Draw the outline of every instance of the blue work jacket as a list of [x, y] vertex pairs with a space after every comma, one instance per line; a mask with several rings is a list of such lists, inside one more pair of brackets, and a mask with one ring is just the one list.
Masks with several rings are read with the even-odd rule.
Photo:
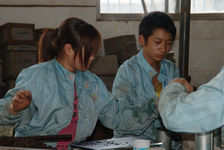
[[[158, 98], [155, 92], [154, 87], [152, 83], [152, 79], [157, 73], [147, 61], [143, 55], [143, 49], [139, 53], [123, 63], [120, 67], [116, 75], [113, 86], [112, 90], [112, 94], [114, 98], [125, 102], [126, 107], [132, 106], [132, 107], [144, 105], [147, 103], [152, 103], [151, 107], [148, 108], [150, 112], [148, 117], [151, 118], [151, 123], [137, 130], [131, 128], [128, 130], [124, 130], [116, 129], [114, 132], [115, 137], [134, 136], [147, 139], [156, 140], [156, 128], [163, 126], [161, 120], [159, 117], [158, 112], [156, 108], [156, 104], [158, 103]], [[166, 60], [162, 60], [161, 65], [160, 71], [158, 76], [158, 80], [162, 83], [162, 87], [165, 87], [169, 82], [171, 80], [179, 76], [179, 71], [175, 65], [175, 64], [170, 61]], [[131, 107], [129, 109], [130, 113], [132, 112]]]

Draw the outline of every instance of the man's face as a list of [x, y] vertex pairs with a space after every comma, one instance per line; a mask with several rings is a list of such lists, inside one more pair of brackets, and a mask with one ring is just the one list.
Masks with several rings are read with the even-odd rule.
[[169, 52], [173, 44], [173, 39], [172, 35], [168, 32], [167, 33], [164, 29], [158, 28], [153, 31], [152, 35], [150, 35], [146, 42], [142, 35], [140, 35], [139, 39], [141, 44], [143, 48], [143, 55], [149, 63], [149, 64], [154, 63], [156, 63], [162, 61], [167, 53]]

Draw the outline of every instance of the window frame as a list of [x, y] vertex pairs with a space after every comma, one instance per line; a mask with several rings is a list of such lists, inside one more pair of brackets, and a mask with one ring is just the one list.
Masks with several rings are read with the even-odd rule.
[[[146, 14], [142, 13], [121, 13], [123, 14], [115, 13], [109, 13], [111, 14], [104, 13], [100, 13], [100, 0], [97, 0], [97, 5], [96, 3], [97, 10], [96, 14], [97, 18], [96, 17], [97, 21], [115, 21], [113, 20], [120, 21], [137, 21], [141, 20], [141, 18]], [[224, 13], [194, 13], [190, 15], [190, 19], [193, 20], [224, 20]], [[169, 13], [173, 18], [175, 21], [180, 20], [180, 13]]]

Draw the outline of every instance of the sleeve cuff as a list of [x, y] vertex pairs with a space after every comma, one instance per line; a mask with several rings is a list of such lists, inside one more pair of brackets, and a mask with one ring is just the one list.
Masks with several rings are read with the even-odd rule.
[[3, 105], [1, 113], [2, 113], [3, 117], [7, 119], [8, 120], [12, 120], [17, 119], [20, 115], [22, 113], [18, 113], [18, 115], [15, 115], [11, 114], [10, 110], [9, 112], [9, 107], [11, 103], [11, 101], [6, 102], [4, 105]]
[[186, 87], [182, 84], [178, 82], [171, 82], [173, 83], [169, 83], [167, 87], [171, 88], [172, 87], [174, 89], [178, 89], [178, 91], [181, 90], [187, 91]]

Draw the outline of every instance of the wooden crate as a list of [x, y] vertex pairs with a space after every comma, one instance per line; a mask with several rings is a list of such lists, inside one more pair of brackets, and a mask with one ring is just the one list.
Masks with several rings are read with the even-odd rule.
[[115, 76], [116, 75], [107, 76], [109, 75], [103, 75], [99, 76], [102, 80], [106, 86], [109, 91], [113, 90], [112, 89], [113, 83]]
[[105, 55], [117, 55], [118, 59], [119, 65], [121, 64], [126, 60], [132, 56], [137, 53], [137, 46], [136, 42], [135, 35], [122, 35], [124, 36], [119, 36], [107, 39], [104, 40]]
[[14, 133], [14, 126], [12, 125], [6, 125], [0, 124], [0, 137], [13, 137]]
[[14, 88], [15, 86], [15, 80], [11, 79], [11, 80], [4, 81], [4, 87], [7, 93], [7, 91]]
[[23, 49], [21, 47], [11, 46], [7, 46], [1, 51], [0, 55], [2, 60], [3, 60], [2, 71], [2, 80], [5, 81], [11, 79], [16, 79], [21, 70], [30, 66], [36, 63], [37, 63], [37, 47], [35, 46], [29, 46]]
[[118, 60], [116, 55], [108, 55], [106, 56], [100, 56], [96, 57], [96, 58], [90, 67], [90, 69], [89, 70], [97, 75], [101, 78], [105, 85], [106, 85], [107, 89], [111, 91], [114, 79], [118, 69]]
[[12, 45], [16, 44], [21, 45], [26, 45], [26, 44], [30, 45], [34, 45], [36, 40], [35, 36], [34, 25], [35, 24], [31, 24], [13, 23], [7, 23], [1, 26], [0, 27], [0, 47], [3, 47], [7, 45]]
[[91, 65], [89, 69], [92, 72], [98, 75], [115, 75], [117, 71], [118, 67], [118, 60], [116, 55], [110, 55], [106, 56], [97, 56], [93, 63]]
[[2, 81], [0, 84], [0, 99], [4, 97], [6, 90], [5, 89], [5, 85]]
[[0, 95], [1, 93], [0, 98], [3, 98], [5, 95], [9, 90], [14, 88], [15, 86], [15, 80], [6, 80], [8, 81], [4, 81], [2, 85], [2, 87], [0, 87], [1, 88]]
[[3, 63], [2, 59], [0, 59], [0, 85], [2, 82], [2, 65]]
[[5, 51], [37, 51], [37, 46], [35, 45], [8, 45], [0, 49], [0, 52]]
[[37, 45], [39, 42], [39, 40], [41, 36], [44, 31], [45, 30], [49, 28], [39, 28], [41, 29], [37, 29], [35, 30], [36, 40]]
[[0, 58], [0, 99], [3, 97], [4, 93], [4, 83], [2, 81], [2, 61]]

